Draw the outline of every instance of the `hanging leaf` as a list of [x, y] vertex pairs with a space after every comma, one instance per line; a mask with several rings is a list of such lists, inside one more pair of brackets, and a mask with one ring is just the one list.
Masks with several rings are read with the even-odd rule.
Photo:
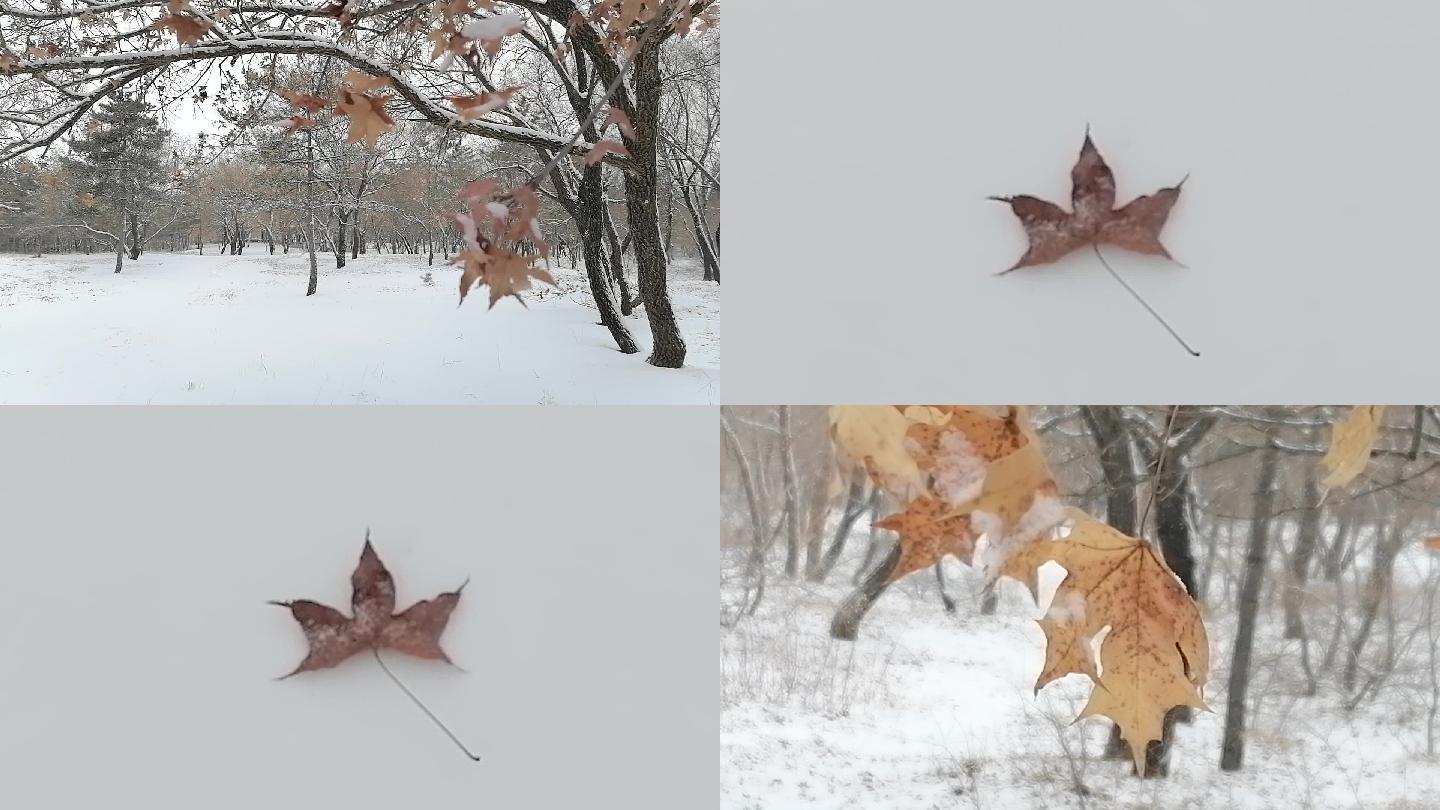
[[1320, 485], [1327, 491], [1346, 486], [1363, 472], [1368, 463], [1385, 406], [1373, 405], [1358, 405], [1351, 408], [1345, 419], [1333, 426], [1329, 448], [1320, 463], [1327, 472]]
[[[1067, 570], [1040, 625], [1047, 638], [1045, 663], [1035, 685], [1036, 691], [1066, 674], [1085, 674], [1096, 684], [1079, 718], [1102, 715], [1113, 719], [1130, 748], [1137, 772], [1144, 775], [1146, 745], [1161, 738], [1165, 713], [1177, 705], [1206, 709], [1201, 692], [1208, 677], [1209, 655], [1208, 638], [1196, 604], [1153, 545], [1131, 538], [1077, 509], [1069, 511], [1069, 533], [1065, 538], [1041, 543], [1035, 558], [1055, 561]], [[1097, 660], [1091, 648], [1103, 630]]]

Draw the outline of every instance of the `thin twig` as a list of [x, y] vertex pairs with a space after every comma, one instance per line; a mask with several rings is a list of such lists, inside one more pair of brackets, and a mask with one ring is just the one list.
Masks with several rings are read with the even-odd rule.
[[1171, 335], [1187, 352], [1193, 356], [1199, 357], [1200, 353], [1189, 346], [1184, 340], [1146, 300], [1119, 275], [1108, 263], [1099, 249], [1098, 244], [1092, 243], [1092, 248], [1104, 267], [1116, 281], [1122, 285]]
[[1153, 475], [1149, 493], [1136, 530], [1143, 533], [1150, 510], [1157, 496], [1169, 446], [1169, 440], [1180, 405], [1172, 405], [1166, 424], [1165, 431], [1161, 441], [1157, 456], [1156, 467]]
[[406, 696], [428, 716], [430, 720], [442, 730], [451, 740], [459, 748], [472, 760], [477, 762], [481, 760], [481, 757], [471, 752], [456, 736], [388, 667], [381, 656], [378, 649], [372, 649], [372, 653], [382, 669], [399, 688], [404, 692]]

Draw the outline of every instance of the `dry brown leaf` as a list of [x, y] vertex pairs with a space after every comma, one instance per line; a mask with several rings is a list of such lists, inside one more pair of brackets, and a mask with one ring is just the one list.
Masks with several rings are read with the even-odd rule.
[[614, 107], [609, 107], [606, 115], [601, 126], [602, 131], [613, 123], [617, 126], [623, 135], [627, 138], [633, 139], [635, 135], [633, 128], [628, 117], [620, 108]]
[[1424, 540], [1422, 544], [1426, 549], [1431, 551], [1440, 552], [1440, 537], [1434, 537]]
[[310, 113], [318, 112], [328, 106], [328, 100], [315, 95], [282, 89], [278, 93], [292, 104]]
[[316, 123], [314, 120], [301, 115], [292, 116], [286, 120], [285, 126], [286, 132], [291, 133], [303, 129], [310, 129], [314, 127]]
[[10, 74], [21, 64], [20, 60], [12, 55], [7, 53], [0, 53], [0, 73]]
[[353, 90], [359, 93], [369, 93], [373, 91], [391, 86], [391, 80], [387, 77], [377, 76], [358, 70], [352, 69], [345, 74], [343, 81]]
[[1385, 406], [1375, 405], [1357, 405], [1352, 407], [1344, 420], [1335, 424], [1332, 430], [1330, 446], [1320, 463], [1328, 472], [1320, 484], [1326, 491], [1345, 486], [1355, 479], [1367, 466]]
[[1023, 267], [1054, 262], [1077, 249], [1089, 245], [1108, 244], [1132, 251], [1173, 259], [1159, 240], [1159, 233], [1179, 195], [1183, 180], [1175, 186], [1137, 198], [1119, 209], [1114, 208], [1116, 194], [1113, 174], [1094, 145], [1087, 129], [1082, 149], [1072, 172], [1072, 214], [1050, 202], [1028, 195], [990, 197], [995, 200], [1008, 203], [1026, 231], [1029, 242], [1028, 251], [1007, 272]]
[[521, 90], [524, 86], [516, 86], [503, 90], [499, 90], [494, 92], [484, 91], [477, 95], [461, 96], [449, 96], [449, 100], [454, 104], [462, 119], [467, 120], [472, 120], [488, 112], [507, 106], [513, 95]]
[[391, 98], [387, 96], [373, 96], [363, 93], [353, 93], [347, 90], [342, 90], [340, 100], [336, 108], [336, 113], [351, 118], [345, 143], [363, 141], [372, 147], [376, 146], [381, 136], [393, 127], [394, 121], [385, 111], [386, 104]]
[[170, 28], [182, 44], [193, 45], [201, 41], [211, 29], [211, 25], [208, 21], [192, 16], [181, 14], [171, 14], [157, 20], [151, 27], [157, 30]]
[[607, 154], [614, 154], [622, 156], [629, 156], [628, 152], [621, 142], [610, 140], [601, 140], [596, 143], [585, 153], [583, 161], [585, 166], [592, 166], [604, 159]]
[[303, 631], [309, 644], [308, 656], [287, 677], [306, 671], [334, 667], [357, 653], [373, 649], [390, 648], [416, 657], [451, 662], [438, 642], [465, 585], [453, 592], [443, 593], [433, 599], [418, 602], [399, 614], [394, 614], [396, 597], [393, 579], [373, 549], [367, 531], [365, 544], [358, 564], [352, 576], [352, 617], [347, 617], [336, 609], [309, 600], [275, 601], [270, 603], [289, 608]]
[[[1136, 769], [1143, 775], [1147, 743], [1161, 738], [1164, 715], [1175, 706], [1206, 707], [1200, 694], [1208, 676], [1209, 656], [1208, 639], [1196, 604], [1153, 546], [1127, 536], [1077, 509], [1070, 511], [1070, 532], [1064, 539], [1045, 541], [1038, 555], [1060, 563], [1067, 571], [1040, 625], [1047, 638], [1046, 660], [1035, 690], [1068, 673], [1088, 674], [1097, 683], [1080, 717], [1103, 715], [1113, 720], [1130, 746]], [[1108, 627], [1099, 649], [1098, 668], [1092, 650], [1092, 641]]]

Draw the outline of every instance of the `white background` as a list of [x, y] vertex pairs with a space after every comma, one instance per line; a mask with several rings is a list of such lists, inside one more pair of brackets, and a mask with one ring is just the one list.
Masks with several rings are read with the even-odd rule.
[[[717, 686], [713, 643], [697, 629], [713, 625], [717, 556], [716, 435], [713, 409], [490, 409], [8, 409], [0, 425], [0, 616], [0, 807], [79, 808], [135, 804], [154, 808], [711, 807], [717, 794]], [[441, 641], [461, 670], [390, 653], [390, 665], [484, 760], [469, 762], [392, 684], [369, 656], [278, 682], [305, 655], [304, 637], [288, 612], [265, 601], [311, 597], [349, 612], [350, 582], [367, 523], [378, 552], [396, 579], [400, 608], [471, 579]]]
[[[1440, 199], [1440, 107], [1433, 94], [1440, 67], [1440, 3], [1276, 2], [900, 2], [876, 5], [790, 0], [726, 7], [727, 315], [745, 326], [729, 331], [724, 381], [726, 402], [1075, 401], [1118, 402], [1424, 400], [1436, 393], [1430, 370], [1440, 285], [1434, 246]], [[1108, 258], [1204, 356], [1188, 357], [1108, 275], [1087, 249], [1053, 265], [993, 277], [1025, 251], [1024, 232], [1006, 206], [984, 199], [993, 194], [1035, 194], [1069, 207], [1069, 174], [1087, 125], [1115, 173], [1121, 202], [1191, 176], [1161, 238], [1186, 268], [1110, 248]]]

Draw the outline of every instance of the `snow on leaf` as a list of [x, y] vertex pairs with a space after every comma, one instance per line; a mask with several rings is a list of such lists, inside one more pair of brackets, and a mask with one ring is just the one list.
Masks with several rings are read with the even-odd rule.
[[1326, 491], [1346, 486], [1363, 472], [1369, 461], [1371, 450], [1378, 433], [1379, 425], [1385, 406], [1375, 405], [1358, 405], [1352, 407], [1344, 420], [1333, 425], [1330, 445], [1320, 463], [1328, 471], [1321, 484]]
[[524, 18], [514, 12], [505, 12], [483, 18], [469, 21], [461, 29], [461, 33], [467, 38], [480, 42], [483, 49], [490, 55], [497, 53], [504, 37], [515, 34], [524, 29], [525, 25]]

